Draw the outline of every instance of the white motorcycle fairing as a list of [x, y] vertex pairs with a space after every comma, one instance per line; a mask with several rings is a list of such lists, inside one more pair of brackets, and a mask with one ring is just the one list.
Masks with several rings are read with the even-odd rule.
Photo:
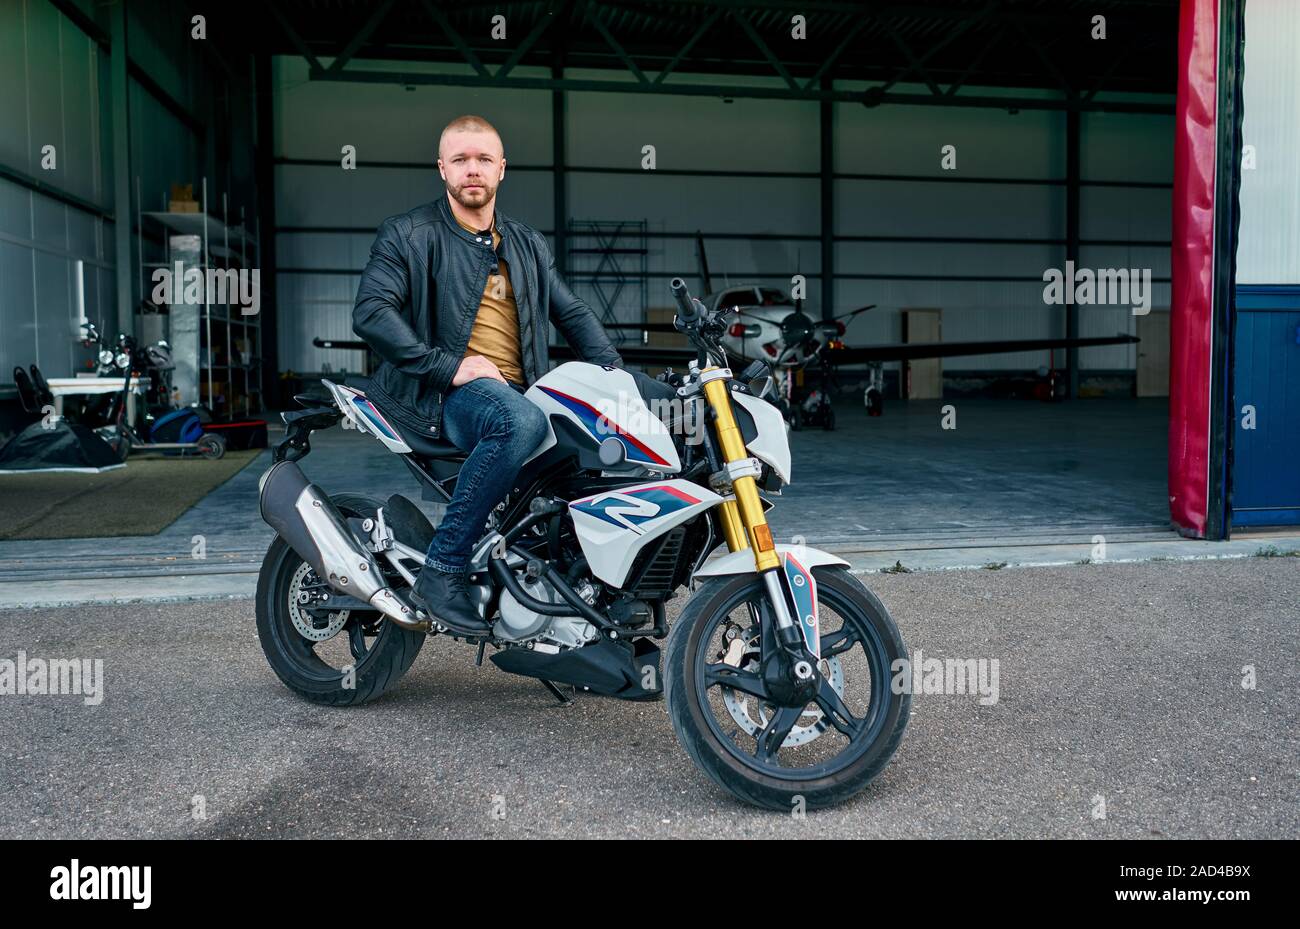
[[610, 366], [574, 361], [561, 364], [541, 377], [528, 388], [524, 396], [547, 413], [548, 432], [543, 441], [526, 461], [531, 461], [557, 445], [558, 440], [550, 418], [556, 414], [568, 419], [584, 434], [590, 436], [593, 449], [612, 436], [622, 444], [627, 462], [649, 470], [669, 474], [681, 471], [680, 459], [670, 431], [645, 403], [632, 375], [624, 370]]
[[349, 386], [322, 379], [323, 383], [334, 398], [339, 408], [355, 430], [363, 434], [369, 434], [379, 439], [388, 450], [398, 454], [409, 454], [412, 450], [364, 392]]
[[[618, 589], [622, 587], [637, 556], [646, 546], [672, 529], [722, 501], [722, 497], [689, 481], [677, 478], [630, 485], [574, 500], [568, 504], [582, 551], [594, 576]], [[750, 557], [751, 567], [753, 563], [752, 552], [742, 552]]]
[[765, 399], [733, 390], [731, 398], [753, 418], [757, 434], [746, 446], [753, 456], [772, 467], [785, 485], [791, 483], [791, 454], [788, 435], [789, 427], [779, 409]]
[[[715, 576], [755, 572], [756, 568], [753, 550], [746, 548], [736, 552], [731, 552], [709, 560], [695, 573], [695, 577]], [[777, 543], [774, 548], [783, 559], [786, 553], [792, 553], [799, 564], [808, 569], [823, 565], [835, 565], [850, 566], [849, 562], [830, 553], [803, 545]]]

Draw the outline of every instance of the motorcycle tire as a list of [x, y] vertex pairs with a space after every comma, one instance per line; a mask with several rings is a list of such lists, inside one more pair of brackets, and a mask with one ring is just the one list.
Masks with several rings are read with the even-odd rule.
[[[337, 706], [361, 705], [373, 701], [394, 687], [415, 661], [427, 634], [405, 629], [388, 620], [380, 618], [377, 632], [363, 656], [356, 660], [351, 672], [335, 668], [320, 658], [295, 627], [290, 614], [289, 596], [293, 578], [305, 562], [277, 535], [263, 560], [256, 591], [256, 626], [263, 651], [273, 671], [288, 688], [313, 703]], [[345, 518], [373, 518], [384, 502], [365, 495], [339, 494], [329, 497]], [[349, 616], [349, 623], [360, 621], [360, 616]], [[351, 633], [349, 627], [336, 634]], [[381, 615], [376, 610], [370, 620]]]
[[[871, 695], [858, 737], [845, 737], [848, 746], [827, 762], [805, 769], [772, 767], [756, 757], [758, 739], [754, 735], [755, 749], [731, 742], [724, 719], [720, 719], [709, 699], [710, 688], [731, 689], [720, 683], [705, 683], [714, 633], [737, 608], [765, 597], [765, 585], [756, 573], [709, 578], [697, 590], [671, 629], [665, 657], [665, 692], [668, 711], [679, 742], [698, 767], [719, 786], [744, 803], [789, 813], [801, 802], [807, 809], [837, 805], [859, 793], [885, 768], [901, 742], [910, 714], [911, 688], [893, 688], [894, 661], [909, 657], [900, 633], [880, 600], [846, 570], [839, 566], [814, 568], [820, 605], [834, 610], [861, 637], [842, 651], [847, 654], [860, 643], [870, 668]], [[824, 657], [833, 655], [834, 631], [821, 636]], [[805, 752], [802, 746], [791, 749], [789, 734], [775, 751]], [[824, 712], [803, 734], [823, 726]], [[826, 737], [828, 725], [808, 741]], [[767, 705], [770, 714], [775, 718], [775, 706]]]

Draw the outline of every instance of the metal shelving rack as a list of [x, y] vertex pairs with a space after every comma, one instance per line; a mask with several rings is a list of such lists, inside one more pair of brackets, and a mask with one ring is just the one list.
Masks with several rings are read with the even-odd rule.
[[[587, 301], [600, 313], [603, 323], [640, 322], [644, 320], [647, 304], [647, 220], [608, 221], [570, 220], [567, 229], [567, 268], [566, 281], [580, 293], [585, 290], [595, 298]], [[624, 330], [612, 330], [616, 344], [634, 338]], [[620, 319], [618, 309], [630, 305], [632, 319]]]
[[[214, 304], [205, 285], [201, 329], [199, 380], [199, 397], [214, 413], [232, 417], [237, 413], [247, 416], [261, 411], [263, 391], [260, 357], [262, 336], [260, 314], [244, 315], [229, 299], [222, 305]], [[140, 275], [143, 291], [146, 268], [171, 268], [173, 264], [169, 234], [163, 236], [166, 261], [160, 264], [144, 262], [143, 229], [145, 218], [158, 223], [170, 233], [200, 236], [202, 252], [200, 271], [206, 276], [214, 255], [229, 267], [233, 259], [241, 269], [252, 271], [256, 266], [259, 229], [249, 230], [241, 207], [238, 225], [230, 225], [228, 197], [222, 194], [222, 218], [207, 213], [207, 177], [202, 180], [200, 212], [188, 213], [166, 211], [141, 212]], [[217, 402], [217, 383], [226, 384], [226, 394]], [[236, 408], [230, 397], [237, 387], [241, 402]], [[244, 348], [237, 363], [237, 342], [242, 342]], [[214, 343], [214, 325], [217, 338]]]

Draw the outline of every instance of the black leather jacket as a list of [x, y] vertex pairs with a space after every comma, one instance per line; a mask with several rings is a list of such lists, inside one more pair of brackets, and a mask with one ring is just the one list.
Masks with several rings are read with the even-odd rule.
[[[383, 359], [369, 386], [380, 408], [407, 427], [441, 438], [441, 402], [465, 353], [493, 260], [491, 236], [476, 236], [457, 224], [445, 195], [435, 201], [385, 220], [380, 226], [360, 282], [353, 313], [353, 330]], [[548, 319], [554, 322], [567, 342], [583, 360], [622, 367], [624, 363], [594, 312], [561, 281], [544, 236], [528, 226], [497, 211], [494, 217], [501, 240], [498, 250], [507, 267], [518, 308], [522, 367], [528, 385], [548, 370]]]

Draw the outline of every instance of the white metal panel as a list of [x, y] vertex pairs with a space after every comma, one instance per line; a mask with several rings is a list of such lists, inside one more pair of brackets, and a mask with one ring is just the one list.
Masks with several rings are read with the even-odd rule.
[[[795, 178], [695, 177], [660, 175], [648, 171], [638, 175], [574, 173], [569, 178], [569, 212], [575, 218], [606, 219], [647, 219], [651, 224], [666, 224], [675, 231], [709, 230], [760, 233], [815, 233], [818, 229], [818, 189], [816, 180]], [[710, 265], [714, 264], [710, 248]]]
[[74, 322], [76, 313], [71, 284], [71, 262], [66, 258], [36, 249], [34, 253], [35, 295], [33, 310], [37, 324], [36, 333], [36, 355], [26, 363], [36, 362], [48, 377], [63, 377], [71, 374], [74, 337], [77, 333]]
[[1300, 284], [1300, 131], [1300, 5], [1291, 0], [1248, 0], [1245, 9], [1245, 41], [1243, 145], [1254, 147], [1255, 168], [1243, 170], [1240, 194], [1241, 220], [1237, 246], [1237, 282], [1257, 284]]
[[24, 239], [30, 239], [32, 230], [31, 209], [30, 199], [32, 194], [27, 188], [0, 177], [0, 233]]
[[[568, 156], [571, 164], [632, 168], [641, 167], [644, 145], [654, 145], [656, 169], [799, 171], [815, 172], [818, 168], [818, 103], [736, 97], [730, 104], [718, 96], [684, 97], [638, 93], [576, 92], [567, 95]], [[726, 82], [734, 85], [785, 87], [779, 78], [727, 75]], [[566, 76], [610, 81], [611, 72], [570, 69]], [[675, 72], [668, 81], [718, 81], [717, 75], [693, 75]], [[540, 104], [549, 111], [549, 100]]]
[[[359, 84], [309, 81], [306, 64], [300, 57], [292, 56], [274, 58], [275, 92], [276, 156], [307, 159], [339, 159], [342, 144], [355, 145], [359, 163], [366, 160], [428, 163], [430, 171], [435, 171], [438, 137], [443, 126], [458, 115], [478, 114], [492, 122], [502, 135], [507, 160], [525, 164], [549, 163], [551, 154], [550, 92], [497, 88], [442, 87], [420, 84], [409, 90], [398, 84]], [[386, 62], [358, 59], [348, 64], [349, 69], [422, 71], [432, 73], [464, 70], [462, 65], [413, 62]], [[549, 69], [519, 66], [512, 73], [521, 77], [549, 77]]]
[[1158, 114], [1099, 111], [1082, 113], [1080, 119], [1080, 167], [1083, 180], [1141, 181], [1166, 183], [1171, 181], [1173, 159], [1174, 119], [1172, 114]]
[[[819, 167], [816, 103], [575, 93], [566, 96], [569, 164], [640, 168], [643, 144], [654, 144], [659, 167], [816, 172]], [[899, 306], [942, 306], [947, 339], [1026, 338], [1064, 334], [1064, 308], [1043, 306], [1041, 274], [1064, 263], [1064, 246], [890, 243], [838, 243], [836, 266], [842, 273], [1004, 275], [1030, 278], [1024, 282], [988, 282], [837, 280], [837, 312], [872, 301], [882, 305], [852, 322], [848, 341], [900, 341]], [[507, 157], [539, 166], [550, 162], [550, 97], [546, 92], [465, 97], [465, 88], [416, 88], [312, 84], [301, 61], [277, 58], [277, 153], [304, 158], [337, 158], [338, 128], [376, 137], [359, 146], [360, 159], [422, 160], [441, 112], [480, 112], [506, 132]], [[940, 166], [942, 144], [956, 145], [959, 175], [1059, 179], [1065, 175], [1064, 116], [1058, 112], [836, 105], [836, 171], [947, 176]], [[568, 214], [577, 219], [646, 219], [651, 231], [723, 231], [814, 236], [820, 233], [817, 178], [684, 177], [650, 172], [608, 174], [571, 172]], [[836, 183], [834, 199], [838, 234], [1063, 238], [1066, 193], [1061, 185], [967, 184], [846, 180]], [[433, 170], [375, 169], [342, 180], [334, 167], [278, 166], [278, 220], [285, 225], [370, 226], [442, 191]], [[1168, 180], [1169, 117], [1110, 115], [1083, 120], [1084, 174], [1104, 179]], [[714, 286], [753, 280], [788, 290], [796, 269], [813, 276], [821, 269], [819, 240], [717, 240], [707, 241]], [[1168, 239], [1169, 192], [1084, 188], [1084, 237]], [[282, 316], [311, 313], [301, 330], [323, 335], [348, 322], [356, 280], [338, 277], [332, 285], [281, 284]], [[281, 236], [280, 264], [302, 268], [344, 260], [361, 269], [371, 238], [353, 236]], [[540, 229], [553, 226], [549, 173], [507, 171], [501, 207]], [[685, 274], [692, 288], [699, 289], [694, 241], [685, 239], [650, 239], [646, 264], [652, 275]], [[1035, 368], [1047, 360], [1047, 352], [960, 358], [953, 370]], [[1114, 326], [1113, 311], [1079, 314], [1083, 334]], [[1132, 349], [1085, 351], [1085, 364], [1111, 367]], [[664, 276], [649, 279], [649, 306], [669, 306]], [[820, 311], [821, 281], [808, 278], [810, 308]], [[1142, 252], [1156, 276], [1167, 276], [1167, 264], [1155, 265], [1157, 250]], [[632, 79], [607, 72], [569, 71], [606, 80]], [[753, 77], [736, 80], [779, 85], [779, 80]]]
[[[1043, 110], [1022, 110], [1013, 115], [1004, 110], [985, 108], [947, 108], [891, 105], [867, 108], [855, 103], [835, 104], [835, 170], [847, 172], [951, 176], [956, 175], [1029, 178], [1064, 177], [1064, 114]], [[956, 169], [947, 171], [941, 166], [942, 147], [949, 144], [956, 148]], [[897, 91], [929, 93], [924, 86], [900, 85]], [[986, 94], [987, 88], [969, 88], [971, 94]], [[815, 125], [811, 139], [817, 139]]]
[[69, 20], [60, 15], [60, 39], [61, 49], [59, 78], [63, 91], [61, 99], [63, 111], [61, 156], [59, 164], [59, 182], [65, 190], [93, 202], [99, 202], [100, 179], [98, 158], [98, 111], [101, 106], [98, 91], [98, 46]]
[[12, 381], [11, 373], [14, 367], [20, 365], [25, 368], [35, 360], [37, 319], [34, 307], [35, 303], [32, 252], [30, 248], [0, 240], [0, 377], [7, 383]]

